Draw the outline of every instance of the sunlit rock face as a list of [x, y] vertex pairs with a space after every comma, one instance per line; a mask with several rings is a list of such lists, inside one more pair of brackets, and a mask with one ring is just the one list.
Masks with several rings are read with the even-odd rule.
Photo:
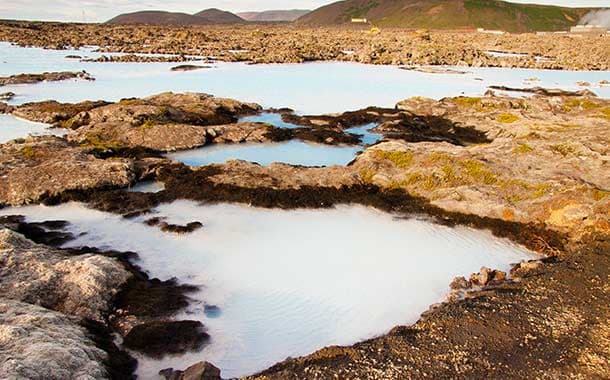
[[[139, 375], [153, 379], [159, 370], [167, 367], [184, 368], [198, 361], [206, 360], [221, 368], [225, 377], [251, 374], [289, 356], [303, 355], [328, 345], [349, 344], [384, 333], [396, 325], [413, 323], [431, 304], [441, 301], [449, 290], [449, 284], [455, 276], [477, 272], [482, 265], [507, 271], [510, 264], [530, 257], [531, 253], [506, 241], [497, 239], [486, 232], [462, 228], [443, 227], [424, 220], [401, 218], [363, 206], [343, 206], [328, 210], [291, 210], [261, 209], [225, 204], [202, 206], [185, 200], [159, 206], [153, 214], [129, 219], [88, 209], [79, 204], [72, 203], [54, 207], [34, 206], [2, 210], [1, 214], [24, 214], [29, 220], [64, 219], [72, 223], [70, 229], [77, 237], [69, 246], [89, 245], [139, 253], [139, 265], [153, 276], [165, 279], [176, 276], [183, 282], [201, 286], [190, 308], [176, 318], [200, 320], [211, 337], [210, 343], [200, 352], [155, 359], [140, 356]], [[153, 216], [163, 218], [167, 223], [184, 224], [195, 221], [201, 222], [203, 227], [187, 235], [167, 233], [142, 223]]]

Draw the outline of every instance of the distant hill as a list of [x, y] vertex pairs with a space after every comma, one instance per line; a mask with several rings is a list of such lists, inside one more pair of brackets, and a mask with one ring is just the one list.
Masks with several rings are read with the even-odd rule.
[[182, 13], [178, 13], [162, 11], [142, 11], [124, 14], [117, 16], [106, 22], [112, 24], [140, 24], [163, 25], [198, 25], [221, 24], [241, 23], [245, 21], [238, 16], [232, 13], [216, 9], [208, 9], [193, 15]]
[[311, 12], [310, 10], [295, 9], [291, 10], [273, 10], [257, 12], [241, 12], [236, 14], [247, 21], [256, 22], [279, 22], [284, 21], [288, 22], [293, 21]]
[[230, 12], [214, 8], [210, 8], [194, 14], [194, 16], [201, 17], [205, 19], [209, 20], [214, 23], [224, 23], [222, 24], [239, 23], [246, 21], [237, 15]]
[[176, 13], [161, 11], [140, 11], [138, 12], [122, 14], [111, 19], [106, 23], [115, 24], [142, 24], [165, 25], [185, 25], [210, 24], [210, 21], [204, 18], [199, 17], [184, 13]]
[[297, 23], [312, 25], [333, 25], [350, 23], [352, 18], [366, 18], [376, 26], [435, 29], [451, 29], [474, 28], [497, 29], [513, 32], [544, 31], [565, 30], [577, 23], [592, 8], [574, 8], [510, 3], [498, 0], [345, 0], [321, 7], [298, 19]]

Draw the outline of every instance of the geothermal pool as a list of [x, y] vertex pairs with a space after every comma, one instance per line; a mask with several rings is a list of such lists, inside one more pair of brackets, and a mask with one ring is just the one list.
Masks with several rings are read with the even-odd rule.
[[[184, 163], [190, 166], [202, 166], [210, 164], [222, 164], [231, 159], [238, 159], [265, 165], [277, 162], [306, 166], [318, 166], [347, 165], [356, 157], [357, 153], [363, 150], [363, 145], [372, 145], [383, 136], [368, 131], [378, 125], [374, 123], [348, 129], [345, 132], [362, 135], [362, 145], [348, 146], [341, 145], [336, 146], [313, 143], [296, 140], [278, 143], [255, 143], [210, 145], [195, 149], [180, 151], [167, 154], [167, 158]], [[298, 128], [298, 125], [285, 122], [281, 119], [281, 115], [272, 113], [263, 113], [259, 115], [242, 118], [240, 121], [263, 122], [282, 128]]]
[[295, 140], [286, 142], [276, 143], [221, 144], [205, 146], [201, 148], [170, 153], [165, 156], [172, 160], [181, 162], [191, 166], [202, 166], [212, 164], [222, 164], [231, 159], [238, 159], [257, 163], [265, 166], [275, 162], [287, 163], [292, 165], [315, 166], [346, 165], [353, 160], [358, 152], [362, 150], [363, 146], [335, 146], [311, 143]]
[[[568, 90], [582, 89], [575, 82], [586, 81], [594, 85], [589, 88], [601, 97], [610, 98], [610, 86], [596, 85], [602, 80], [610, 80], [610, 72], [588, 71], [571, 71], [495, 68], [459, 68], [468, 74], [434, 74], [403, 70], [396, 66], [380, 66], [341, 62], [320, 62], [301, 64], [282, 64], [248, 65], [244, 63], [215, 63], [211, 69], [182, 72], [169, 71], [176, 63], [95, 63], [63, 58], [70, 54], [94, 57], [101, 55], [90, 50], [71, 50], [57, 51], [34, 48], [22, 48], [0, 42], [0, 76], [22, 73], [40, 73], [45, 71], [86, 70], [95, 77], [96, 81], [65, 81], [3, 87], [3, 92], [10, 91], [17, 93], [11, 104], [51, 99], [66, 102], [100, 99], [114, 101], [129, 97], [143, 97], [166, 91], [181, 92], [206, 92], [219, 96], [260, 103], [265, 108], [290, 107], [298, 113], [318, 114], [360, 109], [369, 106], [393, 107], [397, 101], [413, 96], [422, 96], [439, 99], [443, 97], [463, 95], [482, 96], [490, 85], [504, 85], [514, 87], [557, 87]], [[532, 78], [538, 78], [536, 82], [526, 82]]]
[[10, 115], [0, 114], [0, 144], [14, 139], [26, 137], [29, 135], [55, 135], [59, 136], [63, 135], [67, 132], [65, 129], [57, 128], [49, 128], [51, 125], [33, 122], [19, 118]]
[[[212, 340], [202, 351], [155, 360], [139, 356], [138, 376], [148, 379], [159, 378], [157, 372], [165, 367], [184, 368], [198, 361], [207, 360], [220, 367], [224, 378], [252, 374], [288, 357], [304, 355], [328, 345], [346, 345], [385, 333], [396, 325], [411, 324], [431, 305], [442, 300], [449, 290], [448, 285], [455, 276], [477, 272], [482, 265], [507, 271], [510, 264], [533, 257], [532, 253], [505, 240], [493, 237], [490, 233], [461, 227], [449, 228], [418, 219], [402, 219], [377, 210], [360, 206], [343, 206], [326, 210], [292, 210], [262, 209], [230, 204], [200, 205], [185, 200], [157, 207], [153, 215], [165, 217], [169, 223], [203, 222], [204, 228], [187, 235], [168, 234], [142, 223], [149, 216], [131, 219], [88, 209], [81, 204], [71, 203], [54, 207], [30, 206], [0, 210], [0, 214], [22, 214], [32, 221], [64, 219], [72, 223], [70, 230], [79, 236], [67, 246], [92, 246], [111, 249], [137, 251], [140, 256], [138, 264], [151, 275], [163, 279], [176, 277], [182, 282], [201, 286], [201, 290], [193, 295], [195, 303], [177, 318], [200, 320], [207, 328]], [[204, 311], [204, 305], [216, 305], [221, 311], [209, 316]]]

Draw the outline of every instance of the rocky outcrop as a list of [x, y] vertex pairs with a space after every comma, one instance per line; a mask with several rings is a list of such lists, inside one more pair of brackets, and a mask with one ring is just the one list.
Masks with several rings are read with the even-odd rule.
[[124, 55], [103, 55], [96, 58], [92, 58], [82, 59], [83, 62], [131, 62], [146, 63], [169, 62], [184, 62], [193, 61], [197, 59], [183, 55], [157, 56], [144, 55], [130, 54], [126, 54]]
[[199, 362], [185, 369], [184, 371], [171, 368], [165, 369], [160, 371], [159, 374], [163, 376], [167, 380], [220, 380], [220, 369], [207, 362]]
[[0, 299], [0, 366], [0, 373], [9, 378], [18, 378], [38, 380], [49, 379], [75, 379], [79, 378], [98, 379], [111, 379], [110, 374], [104, 364], [108, 359], [108, 354], [102, 350], [98, 348], [86, 329], [76, 324], [72, 317], [39, 306], [5, 298], [4, 293]]
[[[514, 67], [551, 69], [610, 70], [610, 62], [608, 53], [610, 41], [604, 36], [543, 34], [538, 35], [533, 33], [499, 35], [462, 31], [443, 31], [425, 32], [409, 30], [394, 30], [372, 34], [365, 33], [359, 28], [311, 28], [302, 26], [266, 25], [263, 31], [258, 25], [209, 26], [204, 28], [147, 25], [65, 24], [5, 21], [0, 24], [0, 39], [24, 45], [60, 49], [70, 46], [97, 45], [103, 51], [129, 53], [152, 53], [178, 55], [182, 54], [209, 57], [224, 61], [247, 61], [253, 63], [297, 63], [316, 60], [349, 61], [372, 64], [469, 66], [476, 67]], [[514, 57], [488, 54], [489, 50], [507, 53], [522, 53]]]
[[186, 65], [181, 65], [175, 66], [170, 69], [172, 71], [183, 72], [188, 71], [192, 71], [204, 69], [209, 69], [213, 67], [209, 66], [195, 65], [184, 64]]
[[12, 92], [3, 92], [5, 93], [0, 93], [0, 101], [10, 101], [16, 94]]
[[110, 312], [109, 307], [114, 296], [131, 275], [116, 260], [98, 255], [88, 254], [74, 256], [39, 245], [10, 230], [2, 229], [0, 233], [0, 260], [2, 264], [0, 288], [3, 297], [41, 306], [73, 316], [100, 321]]
[[119, 290], [128, 282], [132, 275], [117, 259], [100, 255], [90, 251], [74, 252], [56, 249], [42, 244], [37, 244], [11, 229], [19, 230], [44, 240], [54, 234], [52, 230], [65, 225], [59, 221], [52, 221], [41, 224], [46, 228], [37, 231], [37, 226], [28, 226], [19, 216], [1, 220], [0, 233], [0, 344], [0, 373], [11, 377], [34, 379], [90, 378], [95, 379], [130, 378], [134, 367], [133, 360], [115, 346], [105, 325], [107, 316], [111, 313], [113, 300]]
[[142, 352], [153, 357], [161, 357], [167, 354], [177, 354], [200, 349], [209, 340], [209, 336], [205, 331], [202, 323], [198, 321], [193, 321], [184, 320], [180, 321], [155, 321], [136, 325], [125, 335], [123, 343], [125, 347]]
[[[389, 139], [364, 151], [352, 166], [364, 181], [387, 188], [402, 188], [412, 194], [419, 194], [443, 209], [524, 222], [541, 221], [558, 230], [583, 233], [589, 230], [610, 231], [610, 214], [601, 210], [608, 209], [610, 182], [607, 167], [610, 162], [608, 123], [609, 101], [592, 97], [534, 97], [526, 99], [489, 96], [481, 98], [449, 98], [438, 101], [415, 98], [398, 103], [397, 109], [425, 117], [438, 117], [455, 126], [468, 126], [474, 136], [483, 136], [489, 142], [461, 146], [444, 142], [417, 142], [413, 139]], [[393, 123], [383, 123], [378, 129], [385, 129]], [[409, 127], [408, 132], [417, 131]]]
[[46, 72], [42, 74], [21, 74], [4, 77], [0, 77], [0, 87], [4, 86], [20, 84], [32, 84], [45, 81], [61, 81], [71, 79], [96, 80], [90, 74], [85, 71], [79, 72]]
[[132, 182], [135, 176], [132, 161], [127, 159], [100, 160], [89, 154], [81, 148], [70, 146], [65, 140], [54, 137], [38, 137], [18, 140], [0, 146], [0, 205], [18, 205], [35, 202], [54, 197], [68, 190], [87, 190], [96, 188], [115, 187], [126, 187]]
[[70, 103], [61, 103], [50, 100], [36, 103], [27, 103], [14, 108], [11, 112], [16, 116], [32, 121], [45, 123], [63, 127], [69, 127], [64, 122], [81, 112], [87, 111], [110, 103], [102, 101], [86, 101], [74, 104]]
[[142, 147], [159, 151], [167, 151], [192, 148], [204, 145], [209, 141], [207, 126], [237, 122], [237, 116], [255, 113], [262, 109], [259, 105], [239, 102], [231, 99], [216, 98], [209, 95], [192, 93], [182, 94], [165, 93], [142, 99], [132, 99], [82, 112], [67, 121], [65, 125], [75, 130], [68, 135], [68, 140], [93, 147], [99, 148]]
[[578, 97], [585, 96], [591, 96], [595, 97], [596, 95], [592, 92], [588, 90], [570, 91], [559, 89], [549, 89], [540, 87], [522, 88], [509, 87], [505, 86], [492, 85], [488, 87], [493, 90], [528, 93], [535, 94], [545, 96], [574, 96]]

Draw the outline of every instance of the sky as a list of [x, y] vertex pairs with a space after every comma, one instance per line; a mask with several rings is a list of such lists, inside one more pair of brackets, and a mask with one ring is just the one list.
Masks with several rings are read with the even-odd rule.
[[[0, 19], [13, 19], [36, 20], [90, 22], [102, 22], [122, 13], [144, 10], [164, 10], [176, 12], [196, 13], [201, 10], [212, 7], [228, 10], [233, 12], [248, 11], [256, 11], [274, 9], [314, 9], [320, 6], [334, 2], [333, 0], [0, 0]], [[544, 4], [577, 7], [610, 7], [610, 0], [511, 0], [511, 2]]]

